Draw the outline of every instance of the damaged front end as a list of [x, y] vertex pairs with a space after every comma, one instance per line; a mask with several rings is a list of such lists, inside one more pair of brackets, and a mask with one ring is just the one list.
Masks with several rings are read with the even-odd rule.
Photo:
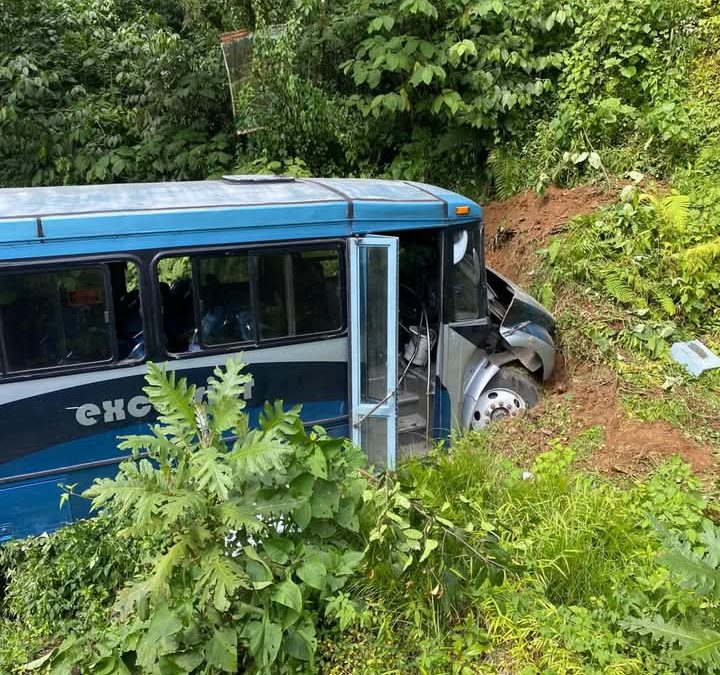
[[491, 317], [499, 324], [498, 333], [503, 344], [497, 346], [506, 362], [516, 359], [529, 371], [540, 375], [544, 381], [549, 378], [554, 368], [556, 351], [554, 341], [556, 326], [554, 317], [536, 300], [516, 285], [490, 268], [486, 268], [488, 296], [488, 306]]

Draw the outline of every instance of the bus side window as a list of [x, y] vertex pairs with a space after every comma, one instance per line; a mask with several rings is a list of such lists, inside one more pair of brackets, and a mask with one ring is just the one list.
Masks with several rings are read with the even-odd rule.
[[[158, 262], [157, 273], [162, 303], [162, 315], [168, 353], [179, 354], [227, 345], [338, 331], [342, 326], [342, 280], [339, 248], [326, 247], [322, 249], [269, 252], [240, 251], [228, 253], [163, 258]], [[255, 282], [257, 290], [257, 306], [253, 312], [251, 287]], [[253, 325], [256, 316], [259, 325]]]
[[87, 267], [54, 270], [11, 272], [0, 274], [0, 323], [3, 328], [4, 357], [8, 373], [56, 367], [105, 362], [113, 359], [109, 300], [106, 293], [106, 276], [103, 267]]
[[287, 270], [290, 257], [286, 254], [265, 254], [258, 256], [257, 266], [260, 327], [259, 325], [260, 339], [280, 338], [295, 334], [295, 323], [292, 307], [291, 289], [288, 284], [288, 277]]
[[338, 249], [303, 251], [295, 256], [293, 268], [295, 293], [295, 311], [298, 334], [305, 334], [336, 331], [341, 327], [341, 305], [340, 262]]
[[258, 256], [258, 283], [261, 306], [260, 311], [261, 320], [260, 335], [263, 339], [337, 331], [341, 326], [341, 290], [339, 270], [340, 265], [338, 249], [307, 250], [278, 254], [263, 254]]
[[249, 258], [246, 252], [233, 255], [195, 258], [195, 262], [198, 279], [200, 314], [200, 341], [202, 345], [211, 346], [251, 341], [253, 337], [250, 284]]
[[198, 349], [195, 320], [192, 280], [191, 259], [187, 256], [160, 259], [157, 266], [157, 277], [159, 283], [162, 307], [162, 318], [166, 341], [166, 348], [169, 353], [184, 353]]

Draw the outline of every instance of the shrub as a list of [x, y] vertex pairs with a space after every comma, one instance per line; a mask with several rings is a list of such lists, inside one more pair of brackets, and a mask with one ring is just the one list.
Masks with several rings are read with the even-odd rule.
[[117, 523], [106, 514], [62, 529], [49, 536], [42, 536], [5, 544], [0, 551], [0, 566], [5, 568], [6, 582], [1, 614], [20, 623], [41, 630], [63, 622], [79, 630], [99, 620], [114, 598], [115, 594], [138, 570], [149, 545], [141, 540], [123, 540], [114, 536], [118, 528]]
[[273, 672], [283, 664], [292, 669], [313, 661], [316, 644], [316, 624], [324, 605], [335, 597], [363, 558], [357, 513], [365, 483], [354, 471], [363, 459], [342, 440], [331, 439], [320, 429], [306, 434], [296, 408], [285, 412], [281, 403], [265, 406], [257, 429], [249, 429], [241, 395], [250, 376], [242, 373], [243, 363], [231, 360], [208, 380], [207, 401], [195, 401], [196, 388], [150, 364], [145, 391], [158, 412], [159, 422], [148, 435], [127, 437], [119, 447], [133, 452], [135, 459], [122, 464], [117, 478], [100, 480], [87, 491], [96, 509], [129, 524], [116, 535], [139, 539], [162, 532], [167, 543], [154, 551], [135, 579], [119, 594], [115, 607], [117, 620], [88, 634], [71, 636], [47, 658], [55, 665], [75, 663], [90, 671], [123, 672], [130, 666], [149, 673], [172, 667], [174, 673], [193, 672], [202, 665], [204, 672]]
[[572, 281], [603, 298], [608, 298], [627, 310], [624, 324], [615, 329], [625, 346], [657, 356], [666, 354], [667, 339], [678, 331], [701, 328], [707, 330], [718, 325], [720, 318], [720, 275], [716, 261], [720, 254], [720, 232], [708, 227], [702, 217], [689, 211], [690, 202], [687, 196], [672, 194], [660, 197], [641, 192], [635, 185], [623, 189], [619, 203], [597, 213], [574, 220], [567, 236], [555, 239], [546, 250], [546, 259], [552, 269], [551, 276], [556, 281]]

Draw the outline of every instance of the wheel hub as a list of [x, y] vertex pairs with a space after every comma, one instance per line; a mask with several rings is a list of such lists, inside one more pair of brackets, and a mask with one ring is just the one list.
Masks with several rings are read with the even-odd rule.
[[472, 422], [473, 429], [480, 429], [493, 422], [499, 419], [517, 416], [522, 411], [528, 407], [522, 397], [516, 392], [506, 389], [502, 389], [496, 388], [483, 392], [477, 402], [473, 411]]

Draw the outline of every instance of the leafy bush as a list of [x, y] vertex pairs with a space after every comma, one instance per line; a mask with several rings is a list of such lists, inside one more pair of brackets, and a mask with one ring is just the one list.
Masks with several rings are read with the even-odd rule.
[[155, 550], [134, 581], [120, 592], [115, 605], [116, 620], [94, 632], [71, 636], [47, 658], [55, 667], [73, 662], [92, 672], [126, 672], [127, 667], [146, 672], [195, 672], [201, 665], [205, 672], [274, 672], [283, 664], [292, 669], [313, 660], [316, 644], [315, 627], [324, 605], [333, 599], [364, 558], [357, 514], [366, 482], [354, 472], [363, 459], [340, 439], [331, 439], [319, 429], [307, 435], [296, 409], [284, 411], [281, 403], [265, 406], [258, 429], [250, 430], [241, 395], [250, 376], [242, 373], [243, 363], [230, 360], [208, 380], [207, 402], [196, 401], [196, 388], [150, 364], [146, 393], [158, 412], [159, 422], [148, 435], [128, 437], [119, 447], [133, 452], [135, 459], [122, 464], [117, 478], [100, 480], [85, 493], [93, 499], [93, 505], [114, 518], [130, 522], [117, 536], [141, 539], [162, 532], [167, 545]]
[[546, 250], [546, 259], [552, 269], [551, 276], [555, 281], [572, 281], [604, 298], [609, 298], [629, 311], [615, 332], [627, 346], [658, 357], [667, 351], [666, 339], [681, 329], [708, 329], [718, 325], [720, 318], [720, 277], [717, 259], [720, 254], [720, 230], [713, 231], [701, 217], [690, 217], [688, 197], [678, 194], [661, 197], [641, 192], [636, 186], [628, 186], [623, 191], [619, 203], [595, 214], [574, 220], [567, 235], [555, 239]]
[[2, 615], [38, 629], [45, 629], [54, 624], [65, 622], [80, 629], [100, 619], [117, 592], [137, 571], [145, 553], [146, 544], [140, 540], [120, 540], [112, 536], [117, 529], [117, 524], [106, 515], [59, 530], [51, 536], [43, 536], [5, 544], [0, 551], [0, 567], [5, 569], [6, 583], [2, 601]]

